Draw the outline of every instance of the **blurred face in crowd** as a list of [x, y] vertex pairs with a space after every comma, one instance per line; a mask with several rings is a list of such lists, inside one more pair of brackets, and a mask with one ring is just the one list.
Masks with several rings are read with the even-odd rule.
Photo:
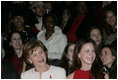
[[116, 25], [117, 21], [116, 23], [116, 15], [111, 11], [107, 11], [106, 16], [106, 21], [109, 25], [113, 26]]
[[24, 17], [22, 16], [17, 16], [13, 17], [14, 18], [10, 21], [14, 24], [15, 27], [20, 28], [18, 27], [23, 27], [24, 25]]
[[42, 17], [44, 15], [45, 11], [44, 6], [43, 5], [39, 5], [35, 7], [34, 7], [33, 11], [36, 15], [38, 17]]
[[95, 49], [92, 43], [87, 43], [83, 45], [78, 55], [79, 59], [80, 58], [82, 65], [92, 65], [92, 64], [94, 61], [96, 56], [95, 51]]
[[46, 9], [47, 9], [51, 11], [52, 10], [52, 6], [51, 2], [47, 2], [46, 4], [45, 2]]
[[22, 41], [21, 37], [19, 33], [13, 33], [11, 39], [10, 45], [13, 46], [14, 49], [16, 50], [21, 49], [22, 45]]
[[85, 2], [79, 2], [77, 6], [78, 13], [84, 14], [87, 10], [87, 7]]
[[46, 62], [46, 54], [42, 48], [40, 47], [35, 48], [33, 51], [34, 52], [30, 54], [28, 59], [30, 63], [32, 63], [35, 67], [36, 68], [45, 66]]
[[73, 45], [69, 46], [67, 53], [67, 57], [71, 63], [73, 59], [73, 55], [75, 44], [71, 44]]
[[47, 18], [45, 20], [44, 25], [47, 31], [48, 30], [54, 30], [55, 22], [53, 17], [51, 16], [47, 16]]
[[90, 38], [95, 41], [98, 46], [101, 42], [102, 38], [100, 31], [98, 29], [94, 29], [92, 30], [91, 30], [90, 34]]
[[113, 56], [111, 51], [110, 48], [106, 47], [102, 49], [101, 54], [101, 60], [103, 64], [104, 65], [108, 66], [110, 68], [115, 59], [115, 56]]

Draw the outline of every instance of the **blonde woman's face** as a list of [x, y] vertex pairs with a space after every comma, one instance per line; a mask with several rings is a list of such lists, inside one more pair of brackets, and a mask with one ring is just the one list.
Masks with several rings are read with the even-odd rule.
[[35, 49], [32, 54], [30, 54], [28, 59], [30, 63], [31, 63], [36, 67], [41, 67], [45, 66], [46, 62], [46, 53], [44, 51], [41, 47], [39, 47]]

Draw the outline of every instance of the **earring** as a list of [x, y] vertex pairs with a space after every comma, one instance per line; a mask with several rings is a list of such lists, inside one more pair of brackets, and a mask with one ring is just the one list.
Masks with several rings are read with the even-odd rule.
[[31, 65], [32, 63], [32, 62], [29, 58], [28, 60]]

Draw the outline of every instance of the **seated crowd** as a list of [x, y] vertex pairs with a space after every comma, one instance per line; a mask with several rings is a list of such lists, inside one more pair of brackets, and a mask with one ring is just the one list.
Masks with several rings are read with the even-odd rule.
[[[117, 1], [96, 1], [98, 2], [93, 1], [89, 2], [90, 1], [10, 1], [2, 1], [1, 4], [2, 11], [1, 15], [1, 24], [2, 22], [1, 28], [2, 32], [1, 39], [1, 78], [4, 79], [117, 79]], [[98, 13], [95, 12], [100, 12]]]

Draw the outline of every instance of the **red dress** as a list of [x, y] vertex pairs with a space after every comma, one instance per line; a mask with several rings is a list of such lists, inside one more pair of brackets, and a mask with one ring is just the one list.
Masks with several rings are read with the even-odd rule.
[[89, 73], [90, 75], [90, 71], [84, 71], [79, 69], [77, 70], [76, 70], [74, 74], [73, 79], [91, 79]]

